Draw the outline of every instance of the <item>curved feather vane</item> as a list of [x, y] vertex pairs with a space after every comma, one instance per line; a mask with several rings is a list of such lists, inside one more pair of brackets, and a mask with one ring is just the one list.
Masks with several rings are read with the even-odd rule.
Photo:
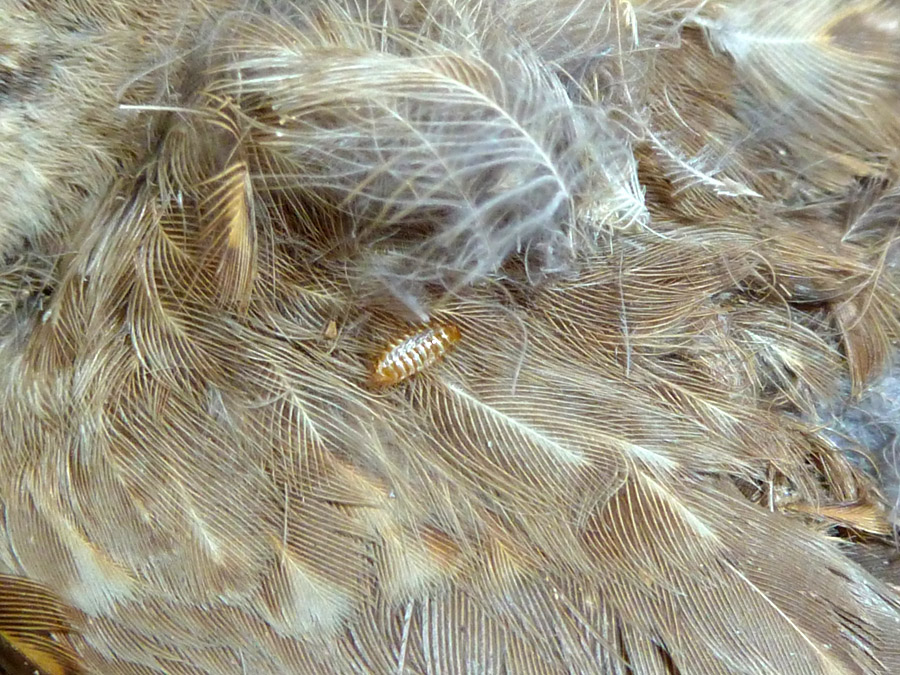
[[740, 72], [745, 75], [754, 90], [782, 109], [790, 110], [799, 105], [812, 105], [826, 121], [832, 116], [860, 114], [896, 82], [895, 57], [899, 41], [889, 2], [866, 0], [846, 3], [831, 0], [824, 2], [809, 2], [778, 6], [738, 1], [724, 4], [720, 15], [707, 22], [703, 21], [714, 44], [733, 56]]
[[70, 629], [67, 615], [59, 600], [48, 592], [46, 588], [27, 579], [0, 574], [0, 666], [5, 674], [76, 675], [83, 672], [76, 655], [62, 638]]
[[900, 48], [895, 3], [876, 0], [776, 3], [756, 3], [740, 1], [712, 4], [694, 20], [704, 28], [712, 45], [732, 57], [740, 94], [735, 103], [741, 117], [750, 124], [755, 136], [782, 150], [790, 148], [782, 157], [789, 171], [806, 175], [800, 180], [846, 188], [854, 175], [867, 175], [897, 143], [896, 125], [892, 118], [897, 102], [897, 59]]
[[[831, 412], [854, 405], [893, 360], [900, 335], [897, 262], [898, 124], [890, 109], [896, 77], [896, 4], [585, 0], [568, 3], [481, 0], [117, 2], [22, 3], [0, 18], [0, 151], [13, 159], [32, 138], [55, 145], [61, 165], [72, 150], [49, 125], [70, 76], [97, 111], [94, 118], [78, 106], [71, 145], [100, 153], [88, 187], [63, 182], [36, 149], [31, 162], [0, 162], [0, 185], [39, 182], [61, 198], [45, 205], [39, 189], [0, 216], [0, 566], [47, 585], [0, 575], [0, 640], [45, 673], [76, 672], [205, 675], [395, 673], [537, 674], [824, 673], [883, 675], [900, 672], [900, 599], [891, 570], [895, 461], [879, 446], [870, 458]], [[459, 328], [454, 349], [405, 377], [371, 388], [371, 370], [386, 348], [422, 322]], [[42, 39], [66, 57], [28, 88], [27, 57]], [[93, 47], [82, 44], [91, 30], [104, 37]]]

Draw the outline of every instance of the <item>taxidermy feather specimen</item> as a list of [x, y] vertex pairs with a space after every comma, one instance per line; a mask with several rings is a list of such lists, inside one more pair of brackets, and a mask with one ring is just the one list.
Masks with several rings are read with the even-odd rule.
[[898, 461], [895, 353], [900, 332], [900, 121], [900, 4], [885, 0], [570, 0], [115, 0], [0, 0], [0, 668], [9, 673], [136, 675], [706, 673], [900, 673], [900, 571], [896, 552]]

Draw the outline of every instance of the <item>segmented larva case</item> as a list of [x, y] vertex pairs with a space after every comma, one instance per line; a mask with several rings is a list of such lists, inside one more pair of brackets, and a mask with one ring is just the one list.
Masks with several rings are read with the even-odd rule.
[[433, 365], [447, 354], [461, 338], [461, 332], [457, 326], [449, 323], [432, 323], [393, 341], [376, 361], [370, 378], [373, 385], [381, 387], [394, 385]]

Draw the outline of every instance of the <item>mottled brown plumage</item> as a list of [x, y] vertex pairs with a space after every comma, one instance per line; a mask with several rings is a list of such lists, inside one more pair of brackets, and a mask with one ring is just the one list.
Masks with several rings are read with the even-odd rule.
[[[897, 264], [898, 124], [896, 117], [900, 8], [895, 2], [583, 1], [494, 0], [102, 2], [72, 0], [0, 4], [0, 571], [41, 584], [65, 604], [40, 639], [61, 640], [71, 616], [65, 666], [108, 675], [284, 673], [671, 673], [900, 673], [900, 613], [888, 471], [874, 472], [854, 438], [838, 440], [829, 411], [852, 405], [891, 364], [900, 334]], [[465, 335], [439, 367], [396, 387], [371, 388], [372, 359], [408, 327], [435, 317]], [[28, 608], [2, 594], [0, 614], [23, 623]]]

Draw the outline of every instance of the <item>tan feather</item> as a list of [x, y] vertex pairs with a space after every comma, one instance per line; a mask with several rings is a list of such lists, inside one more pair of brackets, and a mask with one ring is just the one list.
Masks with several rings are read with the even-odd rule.
[[228, 166], [218, 175], [208, 180], [215, 186], [199, 205], [204, 223], [200, 235], [200, 240], [206, 242], [207, 253], [214, 265], [214, 271], [219, 283], [219, 294], [223, 301], [245, 309], [249, 303], [256, 275], [257, 256], [256, 247], [256, 226], [254, 220], [253, 201], [247, 164], [242, 161], [236, 161]]
[[[894, 4], [578, 0], [572, 3], [492, 0], [245, 2], [22, 2], [0, 18], [0, 142], [0, 191], [32, 188], [0, 216], [0, 565], [40, 580], [72, 609], [69, 641], [87, 671], [109, 674], [380, 673], [844, 673], [884, 675], [900, 671], [900, 597], [874, 561], [891, 562], [878, 479], [822, 432], [830, 404], [886, 367], [900, 337], [894, 234], [896, 153]], [[464, 335], [442, 361], [391, 387], [368, 388], [373, 358], [411, 323], [428, 320]], [[60, 91], [69, 76], [77, 105], [70, 114]], [[54, 114], [76, 130], [70, 138], [47, 121]], [[42, 82], [25, 76], [33, 58]]]
[[[810, 105], [826, 120], [865, 111], [889, 90], [897, 75], [893, 56], [896, 45], [896, 26], [891, 23], [894, 7], [878, 0], [848, 3], [834, 2], [806, 3], [801, 6], [762, 7], [746, 2], [734, 2], [720, 8], [719, 16], [703, 22], [714, 44], [730, 53], [752, 89], [765, 101], [784, 111]], [[826, 130], [831, 133], [840, 132], [836, 126]]]
[[893, 533], [893, 526], [888, 522], [885, 511], [874, 504], [859, 503], [861, 504], [844, 504], [812, 506], [803, 504], [793, 504], [788, 507], [789, 509], [813, 515], [842, 526], [851, 528], [862, 533], [885, 537], [890, 537]]
[[813, 195], [820, 189], [846, 188], [854, 175], [867, 175], [866, 165], [879, 164], [886, 138], [892, 146], [899, 135], [892, 111], [896, 105], [897, 61], [897, 8], [893, 3], [869, 0], [846, 3], [834, 1], [763, 5], [742, 1], [710, 6], [696, 21], [706, 30], [711, 43], [734, 59], [736, 74], [753, 101], [742, 106], [742, 116], [753, 120], [755, 136], [788, 150], [786, 167]]
[[855, 394], [861, 393], [867, 383], [882, 372], [892, 358], [891, 339], [894, 319], [889, 316], [885, 317], [873, 316], [863, 321], [858, 308], [864, 300], [848, 300], [834, 308], [834, 315], [843, 338], [850, 369], [851, 380]]

